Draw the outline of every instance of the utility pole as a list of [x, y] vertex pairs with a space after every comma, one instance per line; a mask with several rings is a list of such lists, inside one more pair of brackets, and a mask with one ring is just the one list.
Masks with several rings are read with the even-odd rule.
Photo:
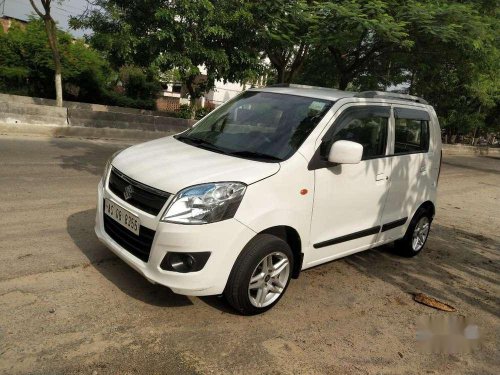
[[1, 2], [2, 10], [2, 18], [5, 14], [5, 6], [6, 0], [2, 0]]

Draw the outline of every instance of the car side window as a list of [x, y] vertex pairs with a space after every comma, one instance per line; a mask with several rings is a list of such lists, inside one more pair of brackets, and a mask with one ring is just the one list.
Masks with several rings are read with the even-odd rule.
[[333, 143], [339, 140], [346, 140], [356, 142], [363, 146], [363, 151], [362, 160], [377, 158], [385, 155], [386, 149], [388, 122], [388, 118], [374, 115], [370, 116], [359, 116], [353, 115], [352, 117], [348, 118], [338, 127], [333, 136], [332, 143]]
[[395, 141], [394, 154], [402, 154], [420, 152], [427, 152], [429, 147], [429, 122], [426, 120], [415, 119], [395, 118]]
[[341, 140], [346, 140], [360, 143], [363, 147], [362, 160], [374, 159], [380, 157], [384, 157], [386, 153], [388, 126], [391, 110], [390, 106], [376, 105], [354, 105], [348, 107], [342, 111], [328, 129], [321, 139], [320, 144], [308, 165], [308, 170], [313, 170], [333, 167], [332, 163], [328, 162], [328, 154], [334, 142]]

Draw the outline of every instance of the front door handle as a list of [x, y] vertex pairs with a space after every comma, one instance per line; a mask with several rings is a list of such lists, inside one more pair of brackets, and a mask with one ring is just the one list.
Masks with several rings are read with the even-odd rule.
[[388, 180], [389, 177], [384, 173], [378, 173], [376, 176], [376, 181], [381, 181]]

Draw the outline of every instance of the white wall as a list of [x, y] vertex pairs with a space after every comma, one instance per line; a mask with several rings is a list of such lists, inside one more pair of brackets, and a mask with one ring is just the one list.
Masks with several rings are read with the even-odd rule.
[[214, 89], [205, 94], [205, 100], [209, 101], [213, 103], [217, 106], [225, 102], [234, 97], [246, 89], [250, 88], [250, 85], [242, 85], [238, 83], [233, 83], [229, 82], [225, 83], [222, 81], [216, 81]]

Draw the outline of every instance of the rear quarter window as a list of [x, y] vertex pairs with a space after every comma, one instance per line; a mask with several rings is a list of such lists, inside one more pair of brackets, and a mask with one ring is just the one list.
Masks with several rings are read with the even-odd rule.
[[420, 152], [427, 152], [429, 147], [429, 121], [425, 120], [415, 119], [395, 118], [395, 141], [394, 154], [402, 154]]

